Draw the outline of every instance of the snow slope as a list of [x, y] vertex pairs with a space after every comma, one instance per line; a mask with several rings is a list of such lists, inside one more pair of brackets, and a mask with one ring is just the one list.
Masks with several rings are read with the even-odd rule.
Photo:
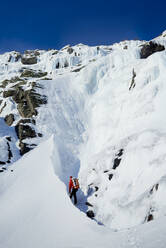
[[[54, 247], [59, 248], [80, 247], [84, 248], [93, 247], [143, 247], [148, 248], [163, 247], [166, 240], [164, 230], [166, 226], [164, 219], [147, 226], [122, 232], [114, 232], [103, 226], [99, 226], [93, 221], [89, 219], [72, 204], [68, 196], [64, 185], [59, 179], [58, 174], [54, 174], [54, 170], [59, 166], [59, 159], [57, 155], [53, 160], [56, 144], [52, 136], [47, 141], [38, 146], [35, 150], [26, 155], [13, 165], [13, 172], [7, 172], [0, 175], [1, 202], [0, 207], [0, 247], [10, 248], [21, 247], [29, 248], [32, 247], [50, 248]], [[11, 203], [9, 205], [9, 198]]]

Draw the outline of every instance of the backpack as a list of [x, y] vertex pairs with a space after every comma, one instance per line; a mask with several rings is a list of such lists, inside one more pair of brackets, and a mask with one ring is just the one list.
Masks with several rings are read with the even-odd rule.
[[79, 183], [77, 178], [75, 178], [74, 177], [73, 182], [74, 189], [78, 189], [79, 187]]

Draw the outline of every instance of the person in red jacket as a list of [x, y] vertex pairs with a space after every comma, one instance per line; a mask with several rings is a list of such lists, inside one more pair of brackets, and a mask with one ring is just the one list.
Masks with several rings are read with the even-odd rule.
[[[71, 199], [73, 195], [74, 199], [74, 203], [76, 206], [77, 202], [77, 198], [76, 193], [77, 192], [79, 187], [78, 180], [79, 179], [75, 179], [75, 177], [73, 180], [72, 176], [70, 176], [69, 183], [69, 191], [70, 197]], [[77, 180], [77, 184], [76, 181]]]

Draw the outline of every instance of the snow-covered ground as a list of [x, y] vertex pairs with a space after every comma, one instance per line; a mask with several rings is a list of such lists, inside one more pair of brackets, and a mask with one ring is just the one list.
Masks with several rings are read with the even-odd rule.
[[[2, 110], [0, 114], [1, 120], [0, 124], [2, 128], [0, 132], [1, 161], [5, 161], [7, 156], [7, 148], [6, 137], [8, 132], [12, 139], [13, 161], [20, 159], [0, 175], [1, 206], [0, 227], [0, 247], [83, 247], [124, 247], [165, 248], [165, 225], [166, 205], [165, 197], [166, 191], [166, 175], [165, 166], [166, 154], [165, 150], [166, 142], [166, 120], [165, 116], [166, 94], [165, 78], [166, 66], [166, 50], [153, 54], [145, 59], [140, 59], [140, 50], [145, 41], [124, 41], [110, 46], [90, 47], [80, 44], [71, 48], [67, 46], [59, 51], [40, 51], [37, 64], [24, 66], [25, 68], [47, 72], [48, 79], [28, 78], [24, 90], [30, 89], [32, 80], [38, 83], [40, 87], [36, 89], [36, 92], [47, 97], [47, 104], [38, 107], [38, 115], [34, 117], [36, 124], [35, 129], [37, 133], [42, 133], [44, 137], [23, 140], [28, 144], [41, 144], [33, 151], [21, 158], [18, 154], [18, 143], [14, 129], [15, 124], [21, 119], [16, 106], [10, 97], [6, 98], [2, 97], [4, 89], [1, 89]], [[0, 55], [1, 80], [10, 79], [15, 76], [19, 76], [23, 66], [20, 60], [15, 63], [14, 58], [9, 62], [9, 55], [15, 56], [15, 53]], [[73, 206], [67, 194], [68, 179], [70, 175], [79, 177], [81, 189], [78, 195], [78, 209]], [[7, 127], [3, 119], [9, 113], [14, 114], [15, 120], [11, 127]], [[89, 220], [84, 213], [88, 209], [94, 212], [96, 221]], [[163, 35], [156, 38], [155, 42], [166, 46], [165, 32]], [[84, 204], [87, 200], [92, 206], [88, 207]], [[14, 85], [8, 84], [5, 89], [10, 89]]]
[[156, 248], [157, 247], [164, 248], [166, 240], [165, 231], [166, 226], [165, 217], [150, 224], [143, 225], [139, 227], [120, 232], [116, 232], [106, 227], [97, 225], [97, 223], [87, 218], [85, 214], [78, 210], [71, 202], [67, 194], [65, 186], [59, 178], [58, 173], [54, 173], [60, 165], [60, 159], [55, 152], [57, 148], [56, 142], [53, 136], [26, 155], [13, 165], [13, 172], [9, 171], [0, 176], [0, 190], [1, 194], [0, 215], [0, 247], [11, 248], [29, 248], [33, 247], [50, 248], [68, 248], [113, 247], [123, 248], [132, 247]]

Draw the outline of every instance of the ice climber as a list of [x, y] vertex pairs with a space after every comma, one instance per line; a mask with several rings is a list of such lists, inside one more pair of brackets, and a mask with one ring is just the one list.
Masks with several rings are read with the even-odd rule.
[[69, 183], [69, 191], [70, 197], [71, 199], [73, 195], [74, 199], [74, 203], [76, 206], [77, 202], [77, 198], [76, 193], [78, 191], [79, 187], [79, 183], [77, 178], [72, 178], [74, 177], [70, 176]]

